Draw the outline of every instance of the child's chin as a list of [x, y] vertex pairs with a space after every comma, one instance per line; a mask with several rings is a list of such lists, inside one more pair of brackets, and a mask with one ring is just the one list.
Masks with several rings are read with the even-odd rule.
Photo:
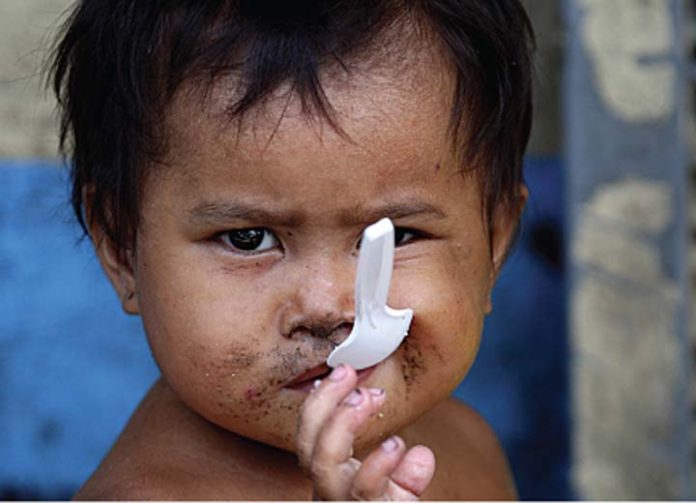
[[266, 445], [266, 446], [278, 449], [292, 453], [296, 453], [294, 434], [294, 431], [289, 431], [285, 432], [277, 430], [272, 431], [255, 431], [251, 432], [245, 431], [234, 431], [232, 432], [251, 440]]
[[272, 447], [294, 454], [296, 453], [296, 445], [294, 441], [294, 436], [291, 440], [271, 438], [266, 444]]

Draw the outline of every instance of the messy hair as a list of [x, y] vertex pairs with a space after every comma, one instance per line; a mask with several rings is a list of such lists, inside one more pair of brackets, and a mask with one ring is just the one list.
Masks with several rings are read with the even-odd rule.
[[529, 137], [531, 118], [531, 52], [534, 44], [532, 26], [519, 0], [80, 0], [64, 24], [50, 64], [50, 82], [59, 102], [61, 114], [60, 148], [70, 162], [73, 210], [86, 235], [96, 224], [123, 257], [135, 245], [143, 179], [164, 141], [161, 131], [163, 112], [183, 83], [196, 79], [203, 86], [212, 86], [223, 76], [236, 75], [239, 88], [226, 108], [230, 118], [239, 118], [269, 97], [279, 86], [287, 84], [301, 100], [304, 113], [318, 116], [339, 128], [322, 86], [319, 70], [333, 63], [350, 72], [350, 62], [376, 48], [385, 29], [408, 17], [432, 32], [457, 75], [452, 103], [451, 128], [457, 149], [465, 154], [462, 161], [479, 169], [485, 213], [489, 221], [495, 208], [516, 206], [522, 177], [522, 157]]

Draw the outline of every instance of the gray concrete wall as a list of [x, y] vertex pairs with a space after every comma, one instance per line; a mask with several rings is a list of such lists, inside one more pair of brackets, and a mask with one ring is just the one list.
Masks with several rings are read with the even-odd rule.
[[689, 339], [690, 281], [687, 266], [687, 178], [688, 157], [685, 126], [690, 111], [687, 94], [684, 2], [677, 0], [568, 0], [567, 76], [565, 90], [567, 177], [567, 210], [570, 234], [570, 330], [572, 353], [574, 479], [579, 496], [592, 499], [691, 499], [695, 497], [693, 479], [691, 343]]
[[56, 155], [56, 132], [53, 118], [54, 102], [42, 88], [41, 64], [50, 46], [51, 34], [61, 14], [71, 2], [67, 0], [1, 0], [0, 5], [0, 157], [51, 157]]

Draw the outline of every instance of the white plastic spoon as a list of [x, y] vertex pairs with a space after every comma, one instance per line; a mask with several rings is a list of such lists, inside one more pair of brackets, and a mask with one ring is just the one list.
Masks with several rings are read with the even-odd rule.
[[385, 359], [395, 351], [406, 336], [413, 316], [412, 309], [393, 309], [386, 305], [393, 265], [394, 249], [394, 227], [390, 219], [385, 218], [366, 228], [363, 234], [356, 273], [355, 296], [356, 316], [353, 328], [347, 339], [333, 350], [326, 361], [330, 367], [335, 367], [343, 363], [347, 364], [358, 370], [372, 366]]

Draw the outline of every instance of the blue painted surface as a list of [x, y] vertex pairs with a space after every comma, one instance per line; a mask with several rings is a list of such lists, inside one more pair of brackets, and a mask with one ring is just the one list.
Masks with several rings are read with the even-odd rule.
[[521, 498], [529, 500], [560, 500], [573, 498], [569, 482], [570, 434], [568, 383], [568, 350], [566, 332], [566, 313], [562, 235], [563, 184], [561, 166], [557, 159], [532, 159], [527, 161], [525, 173], [530, 195], [517, 245], [502, 272], [493, 295], [494, 312], [487, 318], [479, 354], [469, 374], [455, 394], [480, 412], [491, 424], [499, 436], [509, 458]]
[[[0, 499], [67, 499], [99, 463], [156, 374], [138, 318], [124, 315], [87, 242], [78, 243], [79, 234], [67, 204], [68, 189], [65, 172], [50, 161], [0, 161], [0, 460]], [[567, 349], [564, 328], [563, 268], [557, 248], [561, 217], [560, 165], [554, 160], [534, 160], [528, 163], [527, 174], [532, 196], [517, 250], [510, 258], [494, 294], [494, 314], [488, 319], [478, 361], [456, 394], [479, 410], [493, 425], [508, 452], [522, 498], [568, 499]]]
[[124, 316], [87, 242], [77, 245], [78, 234], [66, 204], [67, 185], [63, 171], [47, 162], [2, 161], [0, 169], [0, 460], [0, 498], [65, 498], [90, 474], [107, 450], [146, 388], [156, 375], [138, 319]]

